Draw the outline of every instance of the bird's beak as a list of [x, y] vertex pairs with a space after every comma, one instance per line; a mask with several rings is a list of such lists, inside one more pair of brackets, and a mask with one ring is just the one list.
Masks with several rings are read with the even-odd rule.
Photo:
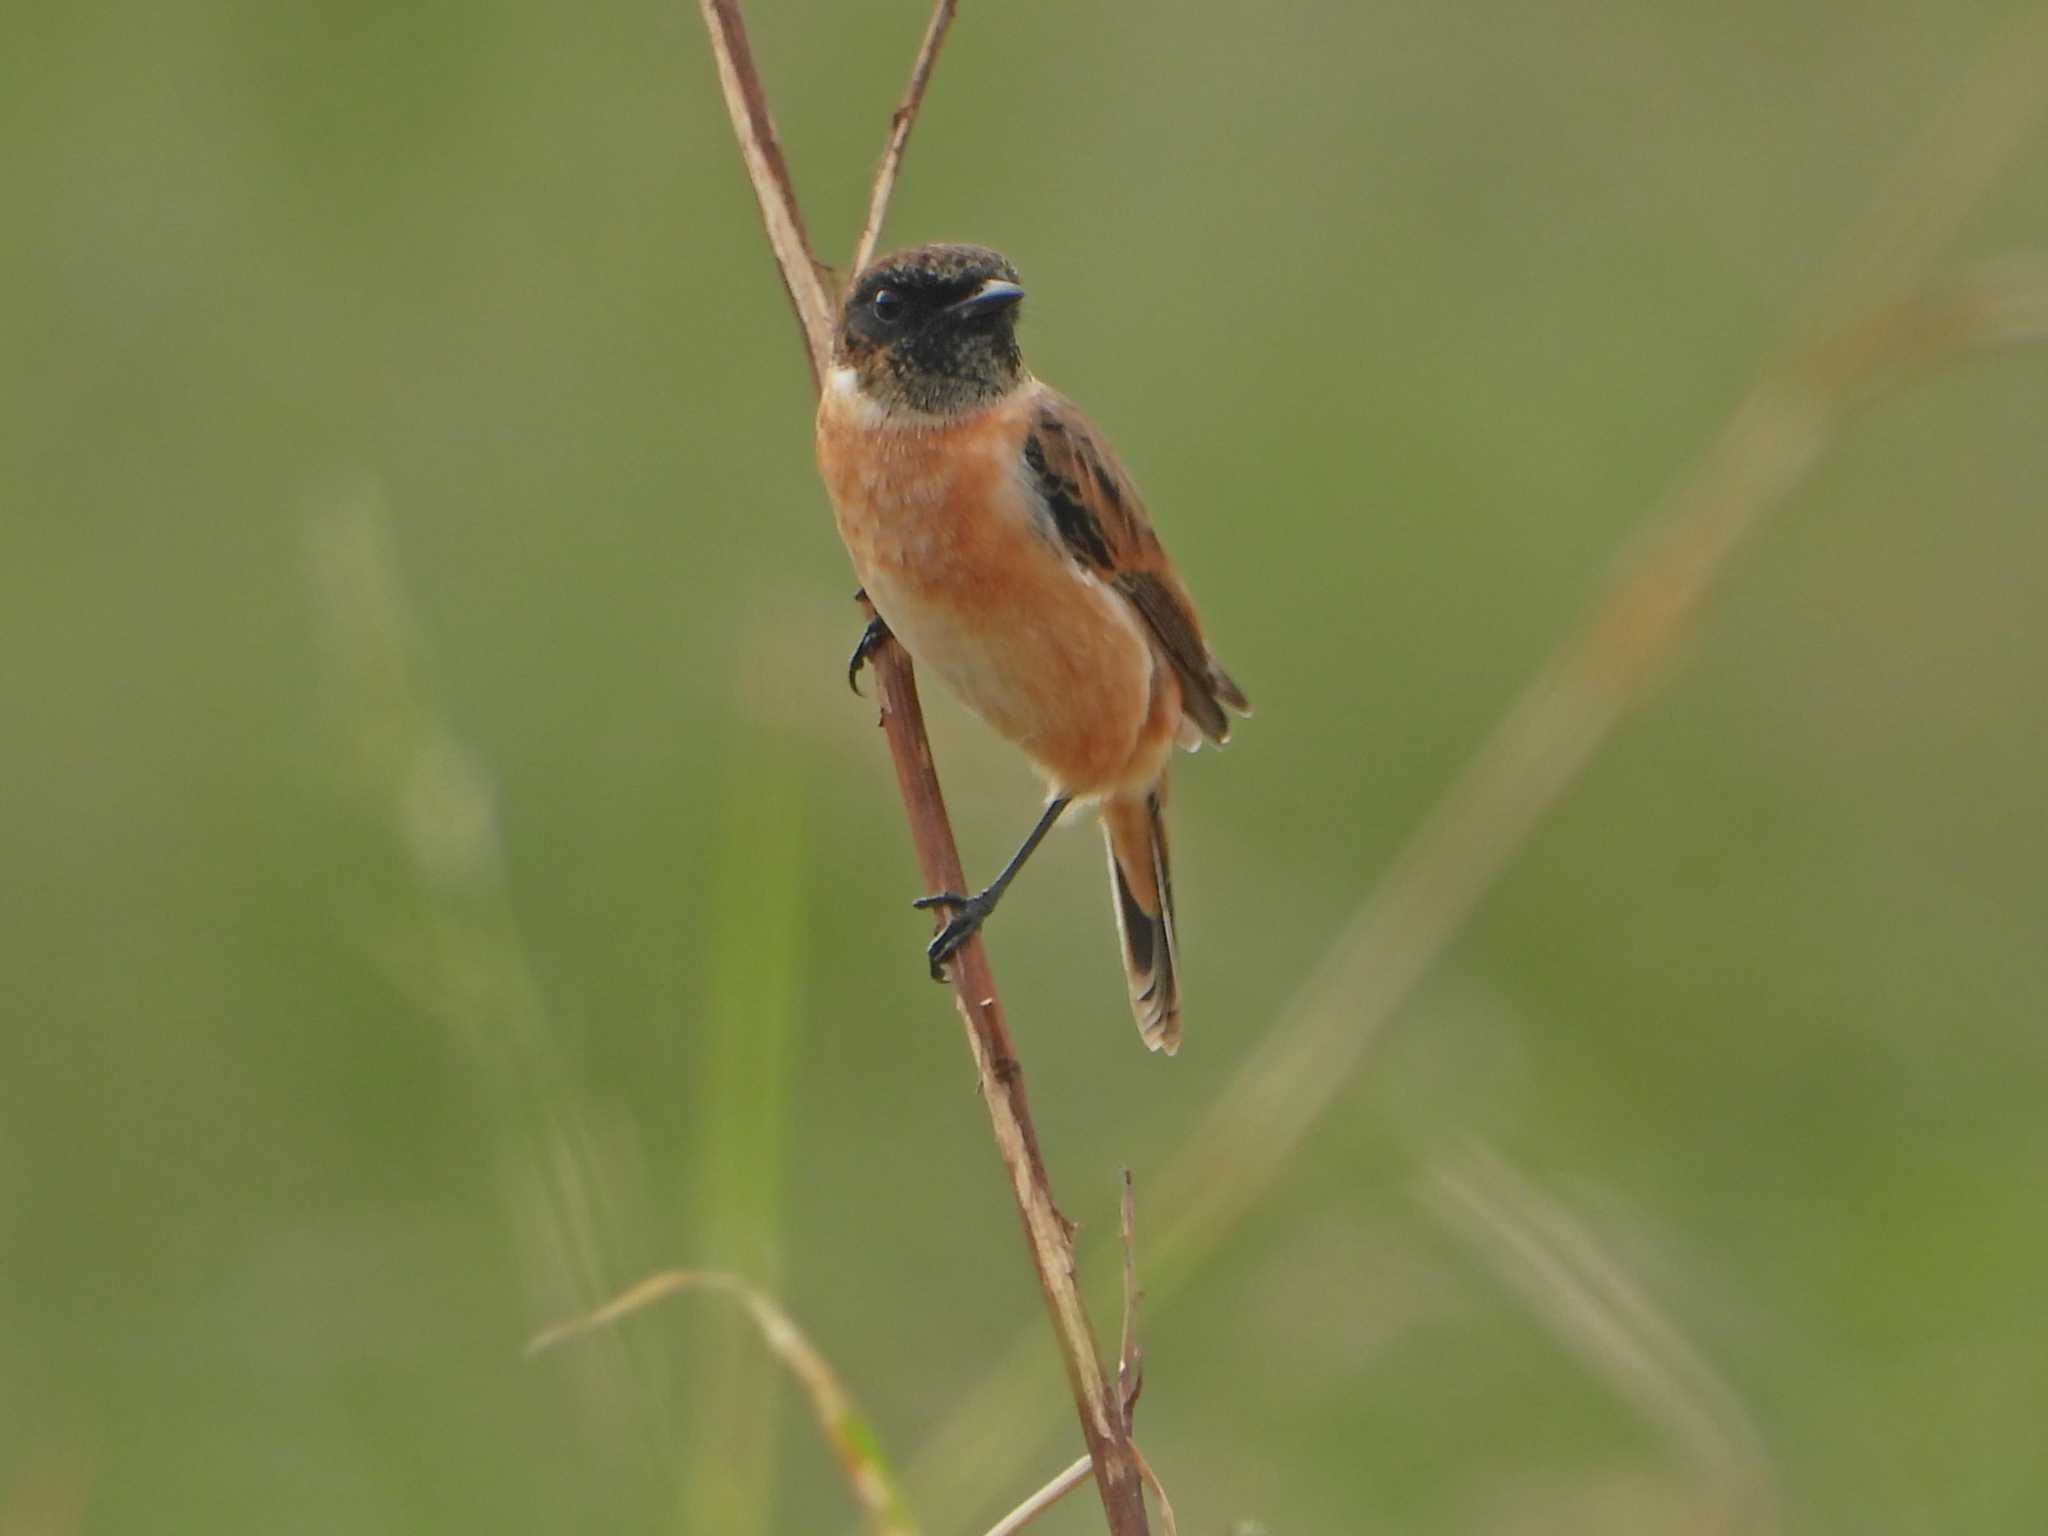
[[1013, 282], [991, 279], [970, 295], [950, 306], [950, 312], [963, 316], [976, 316], [999, 312], [1015, 306], [1024, 296], [1024, 290]]

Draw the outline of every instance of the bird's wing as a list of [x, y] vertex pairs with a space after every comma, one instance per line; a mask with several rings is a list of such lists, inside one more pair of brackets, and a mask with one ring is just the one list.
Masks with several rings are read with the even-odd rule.
[[1145, 621], [1181, 682], [1184, 712], [1209, 739], [1221, 743], [1231, 732], [1225, 709], [1249, 714], [1248, 700], [1206, 647], [1191, 599], [1180, 582], [1127, 474], [1098, 434], [1069, 400], [1041, 386], [1023, 450], [1026, 467], [1055, 537], [1079, 566], [1120, 593]]

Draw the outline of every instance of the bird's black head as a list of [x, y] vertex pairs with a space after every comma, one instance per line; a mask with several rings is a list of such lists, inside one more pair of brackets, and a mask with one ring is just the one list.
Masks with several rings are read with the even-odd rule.
[[998, 252], [975, 246], [939, 243], [880, 257], [857, 277], [845, 301], [838, 340], [839, 362], [855, 370], [862, 392], [881, 405], [943, 416], [973, 409], [1001, 397], [1025, 377], [1015, 332], [1018, 304], [1023, 296], [1015, 267]]

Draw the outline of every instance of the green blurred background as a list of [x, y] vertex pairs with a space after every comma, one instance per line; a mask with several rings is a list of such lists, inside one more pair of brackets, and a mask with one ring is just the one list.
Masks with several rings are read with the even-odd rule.
[[[529, 1333], [663, 1265], [732, 1267], [784, 1298], [870, 1410], [929, 1532], [978, 1532], [1073, 1454], [1074, 1427], [950, 1006], [923, 976], [917, 885], [872, 708], [845, 692], [851, 581], [809, 460], [807, 381], [690, 7], [363, 0], [82, 4], [11, 16], [0, 61], [0, 861], [0, 1531], [845, 1531], [857, 1520], [800, 1404], [727, 1303], [691, 1299], [531, 1363]], [[1895, 397], [1855, 427], [1739, 565], [1691, 654], [1538, 835], [1255, 1210], [1151, 1307], [1141, 1438], [1191, 1532], [2021, 1532], [2048, 1529], [2048, 815], [2048, 358], [2013, 354]], [[1700, 453], [1923, 125], [1967, 112], [2019, 6], [1895, 1], [1495, 5], [966, 5], [913, 142], [887, 240], [979, 239], [1023, 268], [1032, 365], [1086, 404], [1126, 456], [1258, 717], [1174, 782], [1189, 1044], [1171, 1063], [1144, 1053], [1127, 1018], [1094, 833], [1056, 838], [992, 929], [1061, 1202], [1092, 1239], [1113, 1231], [1118, 1166], [1145, 1192], [1666, 487]], [[754, 39], [821, 253], [845, 252], [923, 14], [917, 1], [760, 0]], [[936, 696], [932, 727], [971, 873], [988, 873], [1027, 825], [1037, 790], [1020, 764]], [[2048, 245], [2048, 132], [2035, 132], [1965, 222], [1955, 261]], [[1613, 1285], [1592, 1304], [1459, 1216], [1458, 1180], [1501, 1199]], [[1022, 1406], [978, 1422], [960, 1404], [1021, 1348]], [[1645, 1385], [1588, 1343], [1613, 1323], [1662, 1362]], [[1085, 1279], [1107, 1336], [1118, 1277], [1094, 1243]], [[1040, 1528], [1100, 1530], [1086, 1495]], [[949, 1428], [976, 1456], [919, 1454]]]

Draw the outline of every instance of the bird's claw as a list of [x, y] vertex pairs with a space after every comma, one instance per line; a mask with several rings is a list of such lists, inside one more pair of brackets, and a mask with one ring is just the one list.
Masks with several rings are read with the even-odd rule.
[[912, 904], [916, 909], [925, 910], [940, 907], [952, 908], [954, 914], [938, 932], [927, 947], [927, 954], [932, 980], [940, 982], [947, 980], [945, 965], [981, 927], [994, 904], [984, 893], [971, 896], [949, 891], [918, 898]]
[[[870, 617], [848, 661], [847, 678], [850, 690], [859, 695], [858, 677], [862, 669], [872, 658], [881, 645], [892, 638], [892, 632], [884, 619], [877, 613]], [[862, 601], [866, 601], [864, 589], [855, 595]]]

